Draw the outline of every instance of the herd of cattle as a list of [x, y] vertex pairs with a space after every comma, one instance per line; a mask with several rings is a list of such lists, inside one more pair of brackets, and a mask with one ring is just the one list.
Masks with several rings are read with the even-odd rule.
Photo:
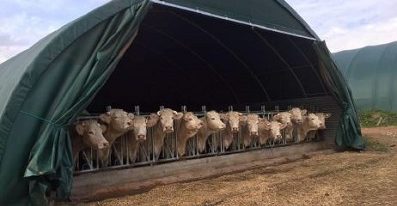
[[175, 132], [177, 143], [177, 152], [180, 158], [186, 154], [186, 144], [190, 138], [197, 136], [197, 150], [201, 153], [205, 150], [209, 136], [216, 133], [220, 133], [223, 141], [215, 146], [227, 150], [233, 142], [235, 134], [240, 133], [242, 139], [241, 143], [243, 147], [249, 147], [252, 141], [257, 141], [260, 145], [264, 145], [270, 142], [300, 142], [314, 138], [316, 131], [321, 129], [325, 129], [325, 119], [332, 115], [328, 113], [308, 113], [306, 109], [294, 108], [285, 112], [280, 112], [276, 114], [269, 119], [265, 118], [261, 118], [258, 114], [243, 114], [239, 112], [232, 111], [225, 113], [219, 113], [215, 111], [206, 112], [203, 117], [199, 118], [192, 112], [187, 112], [181, 113], [168, 108], [164, 108], [157, 112], [146, 116], [132, 114], [120, 109], [113, 109], [100, 115], [98, 119], [93, 119], [77, 121], [74, 126], [71, 133], [73, 153], [75, 161], [79, 152], [87, 148], [91, 148], [97, 150], [97, 154], [103, 165], [107, 166], [109, 157], [111, 150], [111, 146], [120, 136], [127, 136], [129, 145], [128, 158], [131, 162], [135, 162], [140, 144], [147, 140], [147, 128], [151, 128], [153, 132], [152, 135], [153, 147], [151, 153], [158, 159], [162, 149], [166, 135]]

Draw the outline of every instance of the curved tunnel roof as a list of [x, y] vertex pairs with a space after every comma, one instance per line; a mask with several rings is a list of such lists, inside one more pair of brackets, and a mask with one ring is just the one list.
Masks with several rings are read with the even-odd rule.
[[387, 111], [397, 111], [397, 96], [396, 98], [397, 84], [396, 80], [397, 78], [397, 42], [393, 42], [387, 44], [375, 46], [371, 46], [353, 50], [344, 51], [334, 54], [334, 57], [338, 65], [350, 86], [355, 100], [359, 109], [365, 110], [376, 109], [381, 109]]
[[[199, 9], [193, 10], [184, 7], [161, 3], [153, 5], [143, 21], [138, 35], [133, 44], [127, 51], [114, 73], [88, 109], [100, 113], [108, 104], [114, 107], [130, 109], [135, 105], [139, 105], [146, 111], [156, 110], [161, 104], [169, 107], [178, 108], [182, 105], [188, 105], [189, 109], [198, 110], [203, 105], [216, 109], [226, 109], [228, 105], [233, 105], [242, 109], [246, 105], [257, 105], [280, 100], [322, 96], [327, 95], [327, 90], [323, 84], [317, 69], [317, 58], [312, 47], [315, 38], [311, 36], [310, 30], [284, 7], [279, 5], [278, 10], [266, 14], [270, 18], [261, 18], [251, 15], [253, 11], [236, 7], [236, 4], [225, 4], [232, 8], [213, 12], [217, 15], [208, 15], [204, 12], [214, 11], [215, 7], [214, 1], [168, 1], [182, 5]], [[247, 5], [241, 4], [249, 7], [255, 3], [259, 6], [266, 6], [275, 7], [278, 1], [249, 1]], [[247, 16], [253, 16], [250, 22], [262, 23], [254, 26], [239, 21], [246, 20]], [[235, 17], [233, 21], [225, 21], [221, 12], [229, 11], [229, 19]], [[285, 30], [268, 29], [270, 22]], [[280, 13], [281, 17], [275, 18], [276, 11]], [[243, 14], [247, 10], [251, 13]], [[125, 90], [131, 92], [117, 92]], [[292, 24], [288, 28], [287, 23]], [[196, 3], [193, 7], [192, 2]]]

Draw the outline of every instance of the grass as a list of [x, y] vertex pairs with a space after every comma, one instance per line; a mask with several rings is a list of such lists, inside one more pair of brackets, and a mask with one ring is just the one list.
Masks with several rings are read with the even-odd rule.
[[363, 139], [367, 148], [367, 150], [381, 152], [389, 152], [390, 148], [385, 144], [381, 143], [378, 141], [370, 137], [364, 136]]
[[387, 112], [380, 110], [375, 110], [371, 111], [367, 111], [359, 113], [360, 122], [362, 127], [376, 127], [393, 126], [397, 126], [397, 113]]

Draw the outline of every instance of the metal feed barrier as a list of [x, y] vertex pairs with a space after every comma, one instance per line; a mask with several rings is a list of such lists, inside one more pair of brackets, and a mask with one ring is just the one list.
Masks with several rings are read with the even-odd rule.
[[[200, 153], [197, 148], [198, 140], [196, 136], [188, 140], [186, 147], [186, 154], [182, 157], [179, 156], [177, 150], [177, 139], [176, 135], [178, 128], [175, 124], [175, 131], [171, 134], [167, 134], [159, 157], [156, 157], [152, 151], [154, 151], [153, 129], [148, 127], [146, 140], [140, 143], [135, 162], [131, 160], [128, 154], [132, 148], [128, 148], [130, 139], [124, 135], [116, 140], [111, 147], [111, 151], [108, 160], [108, 165], [102, 165], [98, 158], [97, 151], [91, 148], [80, 152], [75, 163], [75, 174], [95, 172], [105, 170], [126, 168], [142, 166], [146, 166], [185, 159], [190, 159], [244, 152], [261, 149], [270, 149], [276, 147], [282, 147], [301, 143], [288, 142], [284, 139], [278, 142], [270, 142], [264, 145], [260, 145], [258, 138], [254, 138], [249, 147], [244, 147], [242, 139], [241, 131], [235, 136], [231, 145], [226, 151], [223, 146], [223, 138], [220, 131], [208, 137], [204, 152]], [[273, 111], [266, 111], [264, 106], [261, 107], [261, 111], [251, 111], [247, 105], [246, 111], [240, 113], [247, 114], [257, 114], [262, 118], [270, 120], [272, 116], [281, 111], [277, 105]], [[203, 106], [201, 112], [194, 112], [199, 118], [204, 116], [207, 107]], [[150, 114], [141, 114], [138, 105], [135, 109], [135, 114], [145, 116]], [[95, 119], [99, 116], [81, 117], [80, 119]], [[186, 112], [186, 106], [182, 106], [182, 112]], [[228, 110], [233, 112], [233, 107], [229, 106]], [[282, 131], [282, 136], [285, 137], [285, 135]], [[318, 140], [318, 133], [315, 140]]]

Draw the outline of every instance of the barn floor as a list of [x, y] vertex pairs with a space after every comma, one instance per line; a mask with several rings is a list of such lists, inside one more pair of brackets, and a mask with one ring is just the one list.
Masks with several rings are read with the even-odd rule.
[[256, 169], [224, 176], [186, 183], [180, 183], [158, 187], [141, 194], [123, 197], [85, 204], [84, 205], [204, 205], [397, 205], [397, 127], [389, 127], [385, 128], [379, 128], [363, 129], [364, 136], [369, 137], [369, 150], [361, 153], [353, 152], [346, 152], [308, 157], [306, 159], [277, 166]]

